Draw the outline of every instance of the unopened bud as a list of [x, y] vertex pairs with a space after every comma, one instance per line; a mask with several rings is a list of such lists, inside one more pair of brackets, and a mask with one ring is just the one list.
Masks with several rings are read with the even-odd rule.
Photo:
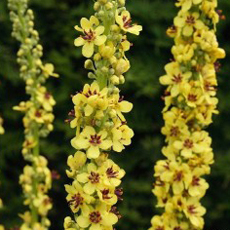
[[119, 82], [119, 78], [115, 75], [113, 75], [110, 79], [111, 83], [115, 85], [118, 85], [120, 81]]
[[91, 72], [88, 73], [88, 78], [91, 79], [95, 79], [96, 78], [95, 74], [94, 74]]
[[94, 61], [99, 61], [101, 59], [101, 55], [98, 53], [94, 55]]
[[91, 59], [88, 59], [86, 60], [84, 65], [85, 69], [92, 70], [94, 70], [94, 65]]
[[119, 78], [120, 82], [120, 84], [124, 84], [125, 82], [125, 78], [122, 74]]

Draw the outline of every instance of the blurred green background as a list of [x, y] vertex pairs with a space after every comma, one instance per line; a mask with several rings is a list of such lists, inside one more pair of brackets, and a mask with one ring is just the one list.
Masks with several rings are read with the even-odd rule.
[[[143, 25], [144, 29], [140, 37], [130, 36], [130, 40], [135, 44], [127, 56], [131, 60], [132, 68], [126, 76], [126, 84], [122, 87], [122, 91], [126, 98], [134, 104], [134, 109], [127, 118], [130, 126], [134, 129], [136, 135], [132, 144], [121, 154], [115, 154], [111, 156], [118, 164], [126, 170], [127, 174], [123, 182], [124, 192], [124, 202], [118, 206], [123, 217], [117, 225], [117, 229], [128, 230], [132, 229], [139, 230], [146, 230], [150, 225], [150, 218], [159, 211], [154, 206], [156, 201], [151, 192], [153, 180], [153, 166], [158, 159], [162, 158], [161, 149], [164, 143], [164, 138], [160, 132], [163, 122], [161, 112], [163, 105], [161, 98], [164, 88], [159, 85], [158, 79], [164, 72], [164, 66], [171, 58], [170, 49], [174, 41], [166, 37], [165, 30], [170, 26], [177, 11], [172, 0], [128, 0], [127, 5], [133, 16], [134, 21]], [[64, 184], [69, 182], [65, 174], [67, 155], [75, 153], [70, 144], [70, 139], [74, 136], [74, 132], [64, 121], [67, 117], [67, 113], [73, 108], [70, 95], [82, 88], [83, 84], [87, 82], [87, 72], [83, 69], [84, 59], [81, 54], [81, 48], [74, 48], [73, 41], [77, 34], [73, 27], [78, 24], [82, 16], [88, 16], [93, 13], [92, 6], [94, 1], [88, 0], [31, 0], [30, 7], [34, 10], [36, 18], [35, 23], [40, 35], [42, 44], [45, 52], [44, 61], [54, 63], [56, 70], [61, 76], [58, 80], [54, 79], [49, 80], [48, 86], [58, 102], [54, 112], [56, 116], [55, 125], [55, 130], [47, 139], [42, 141], [42, 153], [48, 157], [50, 169], [59, 171], [61, 178], [54, 182], [51, 194], [54, 203], [54, 207], [50, 214], [52, 225], [51, 229], [56, 230], [63, 229], [62, 225], [64, 217], [70, 214], [65, 198]], [[6, 0], [0, 0], [0, 112], [5, 118], [6, 135], [0, 137], [0, 179], [1, 183], [0, 194], [6, 204], [0, 215], [0, 220], [8, 229], [20, 225], [18, 214], [26, 209], [22, 204], [21, 188], [18, 184], [19, 176], [25, 163], [21, 155], [21, 146], [23, 138], [22, 114], [12, 111], [12, 107], [27, 98], [24, 93], [24, 82], [18, 77], [18, 66], [16, 62], [16, 53], [18, 49], [18, 44], [11, 36], [11, 25], [8, 14]], [[215, 153], [216, 162], [212, 169], [212, 175], [207, 178], [211, 186], [202, 202], [208, 211], [205, 217], [206, 221], [205, 230], [225, 230], [229, 227], [230, 207], [230, 89], [229, 75], [230, 68], [228, 55], [230, 51], [229, 35], [230, 21], [230, 0], [221, 0], [219, 8], [224, 10], [227, 19], [219, 24], [218, 29], [219, 43], [227, 52], [227, 58], [222, 61], [222, 69], [219, 75], [219, 105], [220, 115], [214, 118], [214, 124], [208, 129], [213, 139], [213, 146]]]

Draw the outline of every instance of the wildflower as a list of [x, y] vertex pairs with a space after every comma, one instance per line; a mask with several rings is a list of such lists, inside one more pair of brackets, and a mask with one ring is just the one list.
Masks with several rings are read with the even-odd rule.
[[91, 163], [87, 165], [87, 172], [82, 173], [77, 175], [77, 180], [82, 183], [85, 184], [83, 188], [86, 193], [90, 195], [94, 193], [97, 189], [101, 189], [102, 188], [102, 184], [99, 182], [101, 182], [102, 176], [98, 170], [96, 165], [92, 163]]
[[74, 181], [72, 185], [65, 185], [65, 188], [68, 194], [67, 198], [66, 198], [70, 207], [74, 214], [78, 212], [81, 207], [82, 210], [86, 210], [87, 208], [87, 204], [89, 204], [93, 202], [94, 200], [94, 198], [84, 192], [83, 189], [80, 184], [76, 181]]
[[178, 96], [178, 94], [186, 92], [190, 90], [190, 86], [188, 82], [188, 81], [192, 74], [191, 72], [183, 73], [181, 71], [177, 63], [169, 63], [165, 68], [167, 75], [162, 76], [160, 79], [161, 84], [166, 85], [170, 85], [170, 87], [169, 89], [172, 97], [174, 97]]
[[133, 130], [128, 127], [127, 125], [123, 125], [119, 123], [111, 130], [113, 137], [113, 150], [117, 152], [121, 152], [125, 147], [123, 146], [127, 145], [126, 146], [131, 144], [131, 139], [134, 135], [134, 134]]
[[118, 12], [116, 12], [116, 22], [118, 23], [122, 30], [124, 30], [126, 32], [132, 33], [136, 35], [139, 35], [142, 30], [142, 26], [134, 24], [132, 24], [132, 20], [129, 12], [127, 11], [123, 11], [120, 16]]
[[41, 68], [45, 77], [48, 78], [50, 76], [58, 78], [59, 76], [58, 74], [54, 73], [54, 68], [53, 64], [49, 63], [48, 63], [43, 66], [41, 66]]
[[100, 229], [101, 229], [102, 226], [111, 227], [115, 224], [118, 220], [117, 216], [111, 212], [107, 212], [107, 208], [106, 205], [102, 204], [100, 204], [95, 207], [97, 208], [89, 207], [89, 208], [86, 212], [81, 214], [78, 218], [77, 216], [77, 222], [81, 228], [85, 228], [89, 227], [89, 230]]
[[100, 174], [103, 175], [102, 179], [104, 184], [107, 186], [112, 187], [116, 187], [120, 185], [121, 184], [121, 180], [124, 176], [125, 175], [125, 171], [122, 169], [111, 160], [107, 159], [104, 163], [99, 169]]
[[42, 104], [43, 108], [47, 111], [52, 111], [53, 107], [56, 103], [51, 94], [48, 92], [47, 91], [45, 87], [40, 87], [37, 92], [37, 100]]
[[71, 139], [71, 144], [77, 151], [73, 156], [69, 156], [67, 162], [70, 170], [66, 170], [67, 176], [73, 179], [72, 185], [66, 185], [67, 197], [67, 201], [71, 209], [74, 214], [74, 218], [66, 217], [64, 223], [64, 228], [68, 230], [79, 229], [95, 229], [112, 230], [121, 216], [116, 206], [118, 201], [122, 201], [123, 189], [119, 187], [126, 172], [109, 159], [110, 153], [115, 152], [121, 152], [127, 146], [131, 144], [131, 139], [134, 134], [133, 130], [128, 126], [124, 114], [132, 110], [133, 104], [127, 101], [120, 95], [119, 84], [124, 84], [125, 80], [124, 74], [130, 69], [130, 63], [125, 54], [131, 47], [131, 45], [126, 34], [128, 32], [138, 35], [143, 27], [132, 24], [129, 12], [124, 8], [125, 2], [120, 0], [118, 5], [115, 1], [103, 1], [99, 0], [95, 2], [94, 9], [98, 12], [89, 19], [82, 18], [80, 23], [81, 27], [77, 26], [74, 28], [83, 34], [75, 40], [75, 46], [83, 46], [82, 53], [87, 59], [84, 66], [87, 70], [91, 70], [87, 77], [94, 80], [92, 84], [85, 84], [83, 90], [76, 93], [72, 98], [74, 108], [68, 115], [72, 117], [68, 121], [71, 127], [75, 129], [76, 133], [75, 137]]
[[199, 13], [196, 12], [192, 13], [185, 13], [181, 12], [181, 14], [180, 14], [174, 19], [174, 23], [176, 27], [182, 28], [182, 33], [183, 35], [188, 37], [192, 35], [195, 29], [200, 30], [204, 28], [205, 26], [203, 22], [199, 19], [200, 17]]
[[178, 3], [176, 3], [177, 6], [181, 6], [182, 7], [182, 11], [187, 11], [191, 8], [193, 4], [196, 5], [200, 4], [202, 1], [203, 0], [178, 0]]
[[100, 149], [105, 150], [109, 149], [112, 145], [112, 142], [109, 138], [108, 140], [108, 135], [106, 131], [100, 131], [98, 134], [95, 130], [95, 129], [87, 125], [78, 138], [75, 137], [71, 142], [73, 147], [77, 149], [86, 149], [88, 158], [98, 158], [100, 154]]
[[82, 151], [77, 151], [73, 157], [71, 154], [68, 158], [67, 163], [71, 170], [72, 171], [67, 170], [66, 172], [69, 177], [73, 177], [75, 175], [76, 171], [77, 171], [82, 168], [85, 164], [87, 160], [87, 158], [85, 154], [86, 153], [80, 152]]
[[199, 228], [203, 228], [204, 222], [203, 218], [202, 217], [205, 213], [206, 212], [205, 208], [201, 206], [198, 202], [196, 198], [190, 198], [186, 203], [186, 209], [184, 211], [187, 218], [189, 218], [191, 222], [195, 227]]
[[201, 153], [209, 149], [210, 143], [211, 145], [211, 140], [207, 133], [203, 131], [204, 132], [195, 132], [183, 138], [183, 140], [178, 140], [174, 142], [174, 147], [179, 150], [181, 150], [181, 154], [182, 156], [187, 158], [192, 157], [193, 153]]
[[104, 34], [103, 36], [104, 28], [103, 26], [97, 26], [99, 25], [99, 21], [98, 20], [95, 16], [91, 16], [89, 21], [87, 18], [82, 18], [81, 21], [81, 29], [79, 26], [75, 26], [75, 29], [83, 33], [84, 35], [77, 38], [74, 42], [75, 46], [83, 46], [82, 53], [85, 57], [89, 58], [93, 55], [94, 51], [94, 46], [100, 46], [104, 44], [107, 38]]
[[[23, 143], [22, 153], [24, 158], [28, 163], [24, 168], [19, 180], [22, 187], [25, 200], [24, 199], [24, 204], [28, 206], [30, 210], [19, 216], [22, 218], [23, 222], [19, 229], [33, 229], [44, 230], [50, 227], [50, 222], [47, 217], [49, 211], [52, 207], [52, 203], [47, 194], [51, 187], [52, 181], [51, 172], [47, 166], [48, 162], [44, 157], [40, 155], [39, 148], [40, 137], [46, 137], [53, 129], [52, 123], [54, 119], [54, 115], [52, 113], [53, 107], [56, 103], [52, 96], [48, 91], [44, 85], [46, 81], [50, 76], [54, 77], [58, 77], [59, 75], [55, 73], [53, 64], [48, 63], [44, 65], [41, 60], [43, 49], [39, 42], [39, 37], [38, 32], [34, 29], [34, 25], [33, 21], [34, 17], [32, 10], [28, 9], [27, 0], [8, 0], [8, 4], [10, 11], [11, 20], [13, 24], [13, 31], [12, 36], [16, 38], [21, 44], [20, 48], [17, 54], [17, 60], [20, 66], [20, 76], [25, 81], [26, 87], [26, 92], [29, 96], [28, 101], [21, 102], [18, 106], [14, 106], [14, 110], [19, 111], [24, 113], [23, 123], [25, 130], [25, 140]], [[23, 33], [26, 37], [22, 36]]]
[[219, 20], [216, 11], [217, 1], [185, 0], [178, 0], [176, 6], [180, 7], [178, 14], [174, 19], [174, 25], [167, 32], [169, 36], [174, 38], [175, 44], [172, 49], [173, 61], [165, 66], [166, 74], [160, 78], [160, 83], [167, 86], [165, 97], [165, 107], [163, 110], [163, 116], [165, 124], [161, 131], [166, 137], [166, 146], [163, 147], [162, 152], [167, 159], [158, 161], [155, 167], [155, 180], [153, 192], [157, 199], [157, 207], [164, 208], [164, 213], [160, 216], [153, 217], [150, 230], [163, 229], [182, 229], [180, 230], [200, 229], [204, 229], [204, 221], [203, 216], [206, 212], [205, 208], [201, 205], [200, 200], [205, 194], [209, 186], [203, 177], [205, 175], [210, 174], [210, 165], [214, 163], [214, 155], [211, 147], [212, 141], [208, 134], [203, 129], [212, 123], [213, 114], [218, 114], [217, 108], [218, 100], [216, 97], [216, 90], [217, 84], [215, 64], [217, 59], [224, 58], [225, 54], [224, 50], [220, 48], [215, 33], [216, 29], [216, 25]]

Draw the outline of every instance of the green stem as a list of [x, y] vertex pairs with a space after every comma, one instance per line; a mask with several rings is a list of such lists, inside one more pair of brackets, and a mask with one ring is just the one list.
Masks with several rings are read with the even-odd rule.
[[[38, 157], [39, 155], [40, 150], [39, 147], [39, 128], [37, 123], [35, 122], [33, 125], [33, 127], [31, 129], [34, 140], [36, 144], [32, 151], [34, 157]], [[22, 38], [22, 42], [24, 45], [26, 41], [25, 41], [27, 37], [25, 25], [25, 21], [23, 16], [21, 12], [21, 5], [19, 5], [18, 8], [18, 15], [20, 22], [22, 26], [21, 34]], [[31, 223], [32, 225], [39, 221], [39, 216], [37, 208], [32, 203], [30, 204], [32, 220]], [[37, 192], [38, 182], [35, 173], [35, 175], [33, 178], [32, 185], [32, 189], [34, 197], [32, 199], [36, 198], [37, 196]], [[29, 65], [29, 69], [32, 69], [33, 67], [33, 62], [32, 55], [30, 50], [28, 50], [27, 55], [27, 57]], [[36, 93], [34, 89], [31, 96], [32, 100], [36, 102]], [[33, 163], [33, 168], [36, 173], [36, 165], [34, 161]], [[35, 80], [34, 87], [36, 87], [36, 78]], [[30, 76], [34, 78], [36, 76]]]
[[[35, 157], [39, 156], [40, 149], [39, 146], [39, 131], [38, 124], [36, 123], [34, 123], [33, 132], [33, 134], [36, 145], [33, 149], [33, 156]], [[31, 205], [32, 222], [32, 225], [37, 222], [38, 222], [38, 212], [36, 207], [32, 204]], [[37, 190], [38, 182], [35, 173], [35, 177], [33, 177], [33, 181], [32, 186], [33, 184], [32, 190], [33, 188], [33, 194], [36, 198], [37, 196]], [[33, 161], [33, 168], [35, 172], [36, 170], [36, 165]]]

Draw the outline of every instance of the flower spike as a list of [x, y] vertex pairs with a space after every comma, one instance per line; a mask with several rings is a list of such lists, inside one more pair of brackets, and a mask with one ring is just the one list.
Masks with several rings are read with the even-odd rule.
[[128, 127], [124, 114], [130, 112], [133, 106], [120, 95], [120, 91], [117, 86], [125, 82], [124, 74], [129, 70], [130, 64], [124, 53], [130, 49], [131, 44], [127, 39], [127, 32], [138, 35], [143, 28], [132, 23], [130, 13], [124, 9], [125, 0], [99, 0], [94, 3], [95, 14], [88, 19], [83, 17], [80, 22], [80, 26], [74, 26], [81, 35], [74, 41], [75, 47], [83, 46], [82, 51], [83, 56], [88, 58], [85, 62], [85, 68], [90, 70], [89, 78], [94, 80], [92, 84], [86, 84], [82, 91], [71, 97], [75, 108], [68, 114], [73, 118], [69, 120], [71, 128], [76, 129], [76, 136], [71, 140], [71, 144], [76, 150], [76, 154], [68, 157], [67, 163], [70, 169], [66, 171], [68, 177], [73, 178], [72, 185], [64, 185], [68, 194], [66, 198], [73, 215], [72, 217], [66, 217], [64, 223], [64, 228], [69, 230], [76, 229], [96, 229], [111, 230], [121, 217], [116, 207], [118, 200], [122, 200], [123, 189], [120, 187], [121, 181], [126, 172], [108, 158], [112, 151], [120, 153], [127, 146], [131, 144], [131, 139], [134, 135], [132, 129]]
[[22, 187], [25, 199], [24, 204], [28, 206], [30, 210], [20, 215], [23, 223], [19, 229], [40, 229], [45, 230], [49, 228], [50, 222], [47, 217], [48, 211], [52, 208], [52, 204], [51, 200], [47, 194], [51, 188], [52, 180], [51, 172], [48, 167], [48, 162], [46, 158], [40, 154], [39, 142], [41, 137], [46, 137], [53, 129], [53, 122], [54, 118], [53, 111], [53, 107], [56, 103], [53, 97], [44, 85], [44, 84], [49, 77], [58, 77], [58, 74], [54, 73], [54, 65], [49, 63], [45, 64], [42, 63], [41, 59], [43, 55], [43, 48], [39, 43], [39, 37], [38, 33], [34, 28], [34, 15], [32, 10], [27, 8], [28, 0], [8, 0], [8, 6], [10, 10], [10, 17], [13, 24], [13, 29], [12, 36], [21, 43], [20, 48], [17, 54], [17, 60], [20, 66], [20, 77], [26, 82], [26, 92], [29, 97], [28, 101], [22, 102], [13, 109], [25, 113], [23, 120], [25, 131], [25, 140], [23, 144], [22, 154], [24, 158], [28, 163], [24, 168], [23, 173], [20, 177], [19, 182]]
[[201, 205], [200, 200], [205, 194], [209, 186], [203, 176], [210, 173], [210, 165], [214, 163], [213, 156], [213, 151], [211, 147], [212, 140], [207, 131], [202, 130], [212, 123], [212, 115], [218, 113], [217, 108], [218, 100], [216, 97], [216, 90], [217, 84], [216, 71], [218, 68], [217, 60], [225, 57], [225, 51], [219, 47], [215, 33], [216, 25], [220, 18], [216, 10], [217, 4], [217, 0], [178, 0], [176, 5], [180, 10], [174, 20], [174, 25], [167, 30], [167, 34], [174, 39], [175, 44], [172, 48], [173, 61], [165, 66], [166, 75], [160, 77], [160, 83], [167, 87], [164, 99], [165, 103], [165, 107], [163, 111], [163, 116], [165, 124], [161, 131], [166, 137], [166, 146], [161, 150], [166, 159], [158, 161], [155, 166], [155, 180], [154, 187], [152, 191], [157, 198], [157, 207], [164, 208], [164, 213], [160, 216], [154, 216], [151, 221], [152, 227], [148, 230], [170, 230], [174, 229], [187, 230], [200, 230], [204, 228], [204, 221], [203, 216], [207, 210]]

